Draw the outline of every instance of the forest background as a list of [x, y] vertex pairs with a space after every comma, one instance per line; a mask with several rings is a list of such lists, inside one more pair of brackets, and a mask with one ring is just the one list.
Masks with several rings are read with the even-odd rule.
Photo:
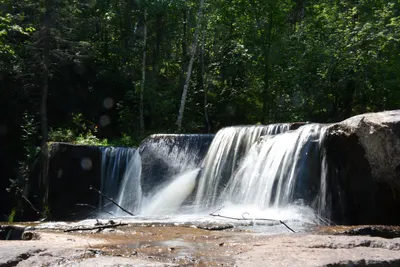
[[153, 0], [0, 0], [0, 164], [2, 188], [11, 186], [17, 179], [27, 179], [31, 165], [47, 141], [58, 141], [94, 145], [136, 145], [146, 136], [152, 133], [209, 133], [230, 125], [302, 121], [325, 122], [339, 121], [355, 114], [400, 108], [400, 0], [214, 0]]

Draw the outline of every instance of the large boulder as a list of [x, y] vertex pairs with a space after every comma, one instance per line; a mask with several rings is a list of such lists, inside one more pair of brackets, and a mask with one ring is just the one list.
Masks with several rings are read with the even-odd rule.
[[400, 224], [400, 169], [400, 110], [370, 113], [355, 116], [327, 128], [325, 143], [329, 174], [328, 185], [330, 189], [332, 212], [332, 218], [335, 222], [345, 224]]
[[93, 207], [97, 207], [99, 199], [99, 194], [90, 189], [90, 185], [100, 190], [102, 155], [101, 150], [95, 146], [87, 146], [75, 145], [64, 143], [49, 143], [49, 159], [48, 172], [49, 180], [48, 189], [49, 194], [47, 203], [52, 219], [60, 220], [84, 218]]
[[[67, 143], [52, 142], [48, 144], [49, 152], [47, 163], [48, 171], [48, 182], [43, 182], [40, 177], [41, 169], [39, 159], [35, 164], [32, 178], [27, 186], [26, 191], [29, 199], [33, 205], [43, 211], [48, 211], [47, 219], [56, 220], [74, 220], [87, 218], [89, 215], [92, 217], [103, 211], [102, 207], [108, 207], [112, 206], [105, 196], [116, 199], [120, 185], [136, 149], [125, 147], [107, 147], [83, 145], [78, 145]], [[24, 219], [32, 220], [32, 216], [29, 217], [25, 211]], [[45, 196], [45, 192], [49, 192], [46, 200]], [[101, 191], [103, 195], [99, 194], [97, 190]]]

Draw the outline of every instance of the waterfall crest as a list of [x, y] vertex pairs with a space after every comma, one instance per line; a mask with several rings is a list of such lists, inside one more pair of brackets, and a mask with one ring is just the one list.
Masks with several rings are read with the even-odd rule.
[[235, 172], [243, 156], [247, 154], [252, 145], [262, 136], [267, 135], [273, 135], [288, 131], [291, 124], [271, 124], [273, 125], [242, 126], [228, 127], [221, 130], [217, 133], [210, 147], [202, 165], [202, 172], [197, 190], [195, 202], [197, 209], [211, 207], [215, 205], [219, 193], [224, 186]]

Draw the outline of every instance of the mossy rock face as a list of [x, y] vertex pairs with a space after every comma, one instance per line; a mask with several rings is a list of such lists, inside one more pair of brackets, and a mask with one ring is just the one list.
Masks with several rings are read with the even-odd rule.
[[329, 165], [328, 186], [330, 191], [332, 207], [332, 218], [336, 223], [345, 224], [391, 224], [400, 225], [400, 168], [400, 110], [358, 115], [341, 122], [334, 124], [328, 128], [325, 143], [326, 153]]

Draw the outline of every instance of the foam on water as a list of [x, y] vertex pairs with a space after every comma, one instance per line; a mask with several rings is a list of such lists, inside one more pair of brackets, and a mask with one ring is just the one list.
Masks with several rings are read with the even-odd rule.
[[319, 219], [312, 208], [306, 206], [291, 204], [284, 207], [270, 207], [262, 209], [255, 205], [250, 205], [227, 203], [222, 208], [213, 212], [214, 215], [217, 214], [221, 216], [221, 218], [232, 218], [232, 220], [241, 219], [239, 220], [245, 219], [251, 221], [255, 220], [259, 222], [279, 222], [280, 220], [285, 221], [298, 221], [304, 223], [314, 224], [319, 222]]

